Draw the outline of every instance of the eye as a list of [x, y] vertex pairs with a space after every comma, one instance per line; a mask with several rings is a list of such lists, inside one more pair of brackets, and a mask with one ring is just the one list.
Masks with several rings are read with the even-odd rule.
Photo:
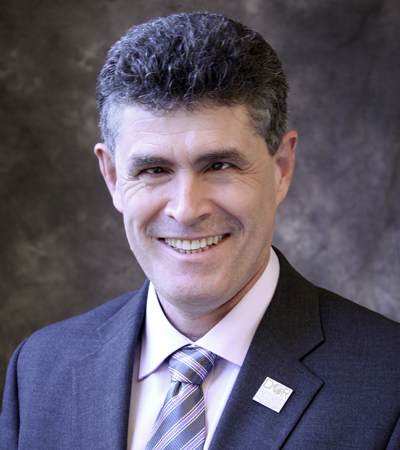
[[226, 169], [232, 166], [231, 165], [231, 164], [226, 163], [222, 162], [214, 162], [210, 167], [210, 169], [214, 171], [218, 171]]
[[155, 167], [153, 168], [146, 169], [141, 173], [154, 174], [160, 174], [165, 172], [166, 171], [162, 168], [160, 167]]

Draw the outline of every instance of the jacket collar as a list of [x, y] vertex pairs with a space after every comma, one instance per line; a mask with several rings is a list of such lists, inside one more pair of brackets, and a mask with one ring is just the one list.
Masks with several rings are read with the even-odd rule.
[[295, 271], [280, 251], [274, 248], [278, 256], [281, 270], [281, 274], [278, 283], [274, 296], [270, 304], [262, 321], [269, 329], [280, 343], [284, 347], [291, 353], [299, 359], [305, 356], [317, 346], [324, 341], [324, 337], [321, 324], [318, 295], [316, 287]]

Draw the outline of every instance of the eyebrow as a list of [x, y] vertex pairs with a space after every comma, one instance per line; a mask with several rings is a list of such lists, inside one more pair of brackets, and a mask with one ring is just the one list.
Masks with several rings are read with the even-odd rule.
[[250, 164], [247, 158], [241, 153], [233, 148], [231, 149], [222, 150], [218, 151], [208, 152], [201, 155], [196, 159], [196, 164], [198, 164], [210, 162], [214, 162], [226, 160], [236, 163], [244, 165]]
[[128, 166], [130, 170], [135, 169], [140, 169], [148, 167], [150, 165], [171, 165], [171, 161], [165, 158], [157, 156], [143, 155], [132, 155], [128, 160]]

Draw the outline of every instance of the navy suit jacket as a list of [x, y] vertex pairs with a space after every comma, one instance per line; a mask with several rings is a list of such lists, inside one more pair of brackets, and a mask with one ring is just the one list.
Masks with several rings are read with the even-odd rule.
[[[400, 325], [325, 290], [316, 287], [297, 273], [277, 250], [280, 261], [281, 271], [276, 292], [257, 330], [213, 438], [210, 450], [259, 449], [278, 450], [359, 450], [400, 450]], [[9, 366], [0, 422], [0, 450], [51, 450], [126, 450], [133, 363], [137, 342], [144, 319], [148, 282], [141, 290], [118, 298], [88, 313], [51, 326], [39, 331], [21, 344], [14, 354]], [[279, 414], [252, 399], [267, 376], [294, 390]]]

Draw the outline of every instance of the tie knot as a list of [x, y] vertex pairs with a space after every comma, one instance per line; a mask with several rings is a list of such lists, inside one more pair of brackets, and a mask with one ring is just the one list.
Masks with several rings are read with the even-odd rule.
[[214, 363], [216, 358], [215, 354], [203, 348], [193, 345], [189, 345], [184, 347], [183, 347], [172, 354], [169, 360], [169, 370], [173, 381], [195, 384], [201, 384]]

